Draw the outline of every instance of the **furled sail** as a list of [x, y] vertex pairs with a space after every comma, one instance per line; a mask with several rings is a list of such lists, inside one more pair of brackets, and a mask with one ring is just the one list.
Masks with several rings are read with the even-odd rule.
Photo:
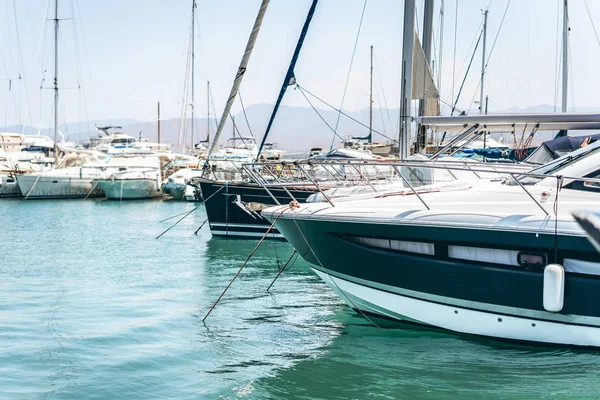
[[413, 82], [412, 89], [412, 99], [425, 99], [426, 101], [425, 115], [430, 116], [439, 115], [440, 111], [439, 100], [439, 93], [434, 81], [432, 72], [426, 60], [425, 55], [418, 36], [415, 33], [414, 40], [414, 57], [412, 73]]
[[262, 2], [252, 30], [243, 56], [234, 80], [234, 83], [229, 96], [224, 110], [216, 133], [209, 149], [207, 156], [207, 162], [214, 149], [216, 146], [228, 116], [229, 116], [231, 107], [234, 101], [242, 81], [244, 75], [254, 46], [265, 14], [270, 1], [271, 0], [262, 0]]
[[310, 8], [294, 52], [287, 72], [285, 77], [278, 97], [270, 118], [264, 135], [259, 148], [257, 158], [259, 157], [269, 133], [277, 112], [288, 86], [294, 85], [297, 82], [294, 74], [294, 69], [307, 33], [311, 21], [315, 11], [318, 0], [313, 0], [312, 4]]

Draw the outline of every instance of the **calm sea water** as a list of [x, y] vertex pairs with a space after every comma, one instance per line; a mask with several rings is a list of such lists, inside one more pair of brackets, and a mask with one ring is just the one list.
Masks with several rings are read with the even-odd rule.
[[212, 238], [206, 226], [196, 237], [192, 234], [206, 217], [202, 207], [157, 241], [155, 237], [175, 221], [159, 222], [163, 219], [193, 208], [192, 204], [157, 201], [139, 202], [79, 201], [0, 201], [0, 398], [5, 399], [297, 399], [329, 399], [600, 398], [600, 353], [511, 346], [438, 332], [392, 327], [376, 328], [350, 310], [300, 260], [281, 276], [269, 293], [266, 289], [278, 271], [276, 257], [285, 260], [292, 250], [288, 244], [268, 242], [263, 245], [204, 324], [201, 319], [251, 251], [256, 242]]

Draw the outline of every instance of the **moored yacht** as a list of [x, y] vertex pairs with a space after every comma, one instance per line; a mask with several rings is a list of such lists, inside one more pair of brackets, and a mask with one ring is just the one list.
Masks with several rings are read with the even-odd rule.
[[93, 179], [103, 176], [103, 172], [100, 168], [89, 166], [89, 164], [97, 164], [103, 162], [107, 156], [101, 153], [90, 151], [79, 151], [67, 154], [61, 161], [57, 167], [50, 170], [25, 174], [15, 174], [22, 197], [26, 199], [55, 199], [78, 198], [99, 197], [103, 196], [102, 192], [92, 183]]
[[[500, 182], [481, 178], [447, 190], [419, 192], [418, 188], [400, 193], [389, 193], [369, 199], [330, 204], [329, 202], [273, 207], [261, 211], [311, 265], [312, 269], [348, 304], [361, 313], [463, 333], [516, 341], [600, 347], [600, 260], [596, 251], [571, 215], [573, 211], [582, 209], [598, 211], [600, 192], [596, 178], [600, 175], [600, 143], [594, 143], [531, 171]], [[448, 170], [462, 168], [447, 166]]]
[[203, 169], [193, 168], [182, 168], [170, 175], [162, 185], [161, 188], [164, 193], [171, 196], [175, 200], [181, 201], [184, 200], [196, 200], [196, 187], [189, 185], [188, 184], [192, 178], [200, 178], [203, 173]]
[[98, 186], [107, 199], [115, 200], [132, 199], [149, 199], [163, 196], [161, 189], [161, 159], [155, 154], [150, 153], [145, 155], [139, 154], [131, 155], [121, 154], [113, 156], [106, 165], [104, 175], [94, 180], [94, 184]]

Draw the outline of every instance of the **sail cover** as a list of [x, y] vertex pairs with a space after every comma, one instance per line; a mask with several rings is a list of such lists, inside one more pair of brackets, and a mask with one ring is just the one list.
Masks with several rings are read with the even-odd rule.
[[436, 87], [431, 70], [426, 60], [424, 52], [418, 37], [415, 33], [414, 38], [414, 54], [412, 75], [413, 79], [412, 92], [412, 99], [425, 99], [426, 101], [425, 115], [431, 116], [440, 114], [439, 99], [439, 93]]
[[253, 49], [265, 14], [270, 1], [271, 0], [262, 0], [262, 2], [247, 44], [243, 57], [235, 77], [233, 86], [225, 106], [225, 108], [213, 140], [210, 146], [206, 159], [206, 165], [208, 165], [208, 161], [216, 146], [227, 119], [230, 114], [231, 107], [237, 94], [243, 78]]

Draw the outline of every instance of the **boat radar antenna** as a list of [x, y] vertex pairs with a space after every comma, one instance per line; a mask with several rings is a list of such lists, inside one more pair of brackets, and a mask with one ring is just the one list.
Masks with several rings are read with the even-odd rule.
[[95, 125], [96, 130], [103, 133], [103, 135], [110, 135], [109, 130], [112, 129], [122, 129], [122, 126], [101, 126]]

